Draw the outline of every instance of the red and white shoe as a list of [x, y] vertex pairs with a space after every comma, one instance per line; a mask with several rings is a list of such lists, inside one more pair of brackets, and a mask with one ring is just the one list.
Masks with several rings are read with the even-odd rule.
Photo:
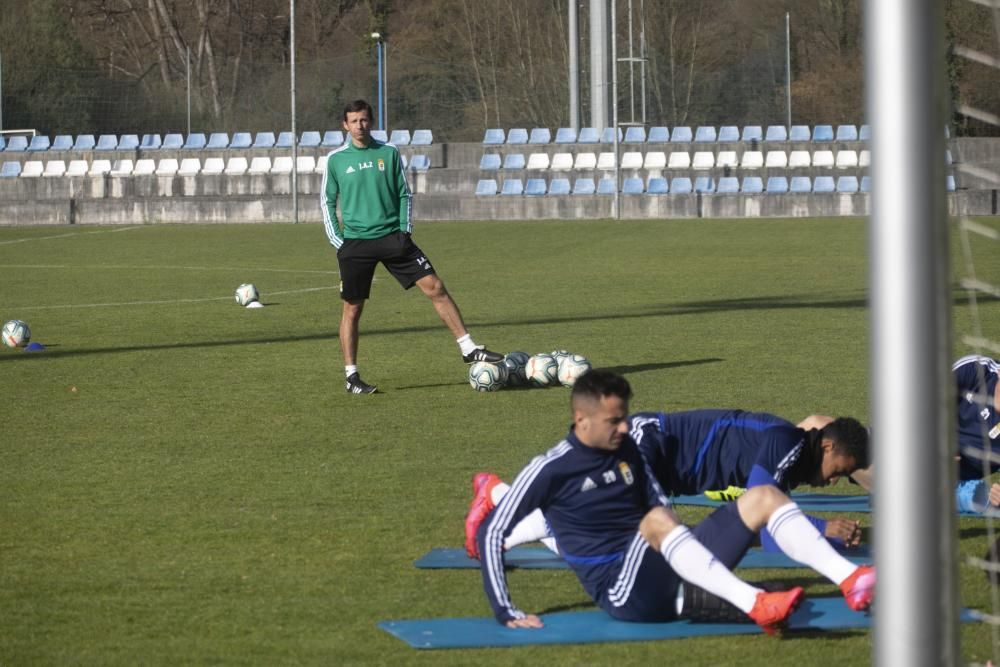
[[758, 593], [753, 609], [748, 614], [769, 636], [780, 636], [790, 616], [804, 598], [804, 590], [800, 587], [795, 587], [787, 591], [768, 592], [764, 591]]
[[492, 473], [481, 472], [474, 475], [472, 480], [473, 496], [465, 521], [465, 548], [469, 557], [478, 559], [479, 555], [476, 537], [481, 524], [495, 507], [491, 495], [493, 488], [502, 481], [498, 476]]
[[843, 593], [848, 606], [855, 611], [863, 611], [869, 608], [874, 598], [876, 577], [874, 567], [869, 565], [860, 566], [846, 579], [840, 584], [840, 588]]

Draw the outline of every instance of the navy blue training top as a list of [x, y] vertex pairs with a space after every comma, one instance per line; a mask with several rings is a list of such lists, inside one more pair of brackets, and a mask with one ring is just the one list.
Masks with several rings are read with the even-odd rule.
[[1000, 416], [996, 408], [995, 399], [1000, 367], [997, 361], [983, 356], [972, 355], [964, 357], [955, 362], [953, 369], [957, 390], [957, 410], [958, 432], [957, 437], [960, 459], [959, 480], [983, 479], [985, 465], [991, 473], [1000, 468], [1000, 463], [983, 461], [987, 440], [991, 443], [994, 453], [1000, 449]]

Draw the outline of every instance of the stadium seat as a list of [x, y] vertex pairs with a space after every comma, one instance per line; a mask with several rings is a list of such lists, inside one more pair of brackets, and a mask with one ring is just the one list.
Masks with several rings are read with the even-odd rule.
[[49, 136], [44, 135], [34, 135], [31, 139], [27, 148], [27, 152], [37, 152], [49, 150], [51, 144]]
[[643, 165], [643, 156], [641, 152], [633, 151], [623, 152], [620, 167], [622, 169], [641, 169]]
[[50, 150], [57, 151], [65, 151], [72, 150], [73, 144], [73, 137], [70, 135], [58, 135], [54, 137], [51, 145]]
[[62, 160], [51, 160], [46, 162], [44, 167], [43, 176], [48, 177], [61, 177], [65, 175], [66, 171], [66, 163]]
[[858, 180], [856, 176], [851, 175], [849, 176], [841, 176], [837, 178], [836, 187], [837, 192], [846, 193], [853, 193], [858, 192], [859, 188]]
[[598, 154], [597, 165], [597, 170], [611, 170], [615, 168], [615, 152], [602, 152]]
[[763, 141], [763, 132], [761, 126], [752, 125], [750, 126], [744, 126], [742, 133], [742, 141], [746, 142], [759, 141]]
[[[225, 170], [225, 159], [220, 157], [211, 157], [205, 159], [204, 164], [200, 168], [200, 173], [204, 175], [216, 175], [223, 174]], [[181, 162], [179, 173], [188, 174], [184, 164], [192, 160], [197, 161], [199, 158], [184, 158]], [[191, 163], [191, 168], [197, 167], [194, 163]]]
[[788, 167], [791, 169], [811, 167], [811, 154], [807, 151], [791, 151], [788, 158]]
[[12, 136], [7, 139], [7, 144], [5, 149], [7, 152], [14, 151], [26, 151], [28, 146], [28, 141], [27, 137], [21, 136]]
[[643, 194], [644, 188], [643, 178], [638, 177], [630, 177], [624, 179], [622, 187], [622, 194]]
[[716, 189], [716, 193], [723, 194], [739, 193], [739, 180], [737, 177], [729, 176], [727, 177], [721, 177], [718, 181]]
[[161, 134], [143, 134], [141, 140], [140, 145], [140, 149], [145, 150], [155, 150], [160, 149], [162, 142]]
[[188, 150], [199, 150], [204, 149], [207, 144], [207, 139], [204, 133], [192, 133], [187, 136], [184, 144], [183, 149]]
[[523, 153], [508, 153], [504, 158], [502, 168], [506, 170], [521, 170], [525, 168], [526, 161]]
[[18, 177], [22, 171], [21, 163], [16, 161], [4, 161], [0, 169], [0, 178], [11, 178]]
[[86, 160], [81, 159], [79, 160], [73, 160], [68, 163], [66, 170], [65, 175], [71, 177], [87, 176], [89, 166]]
[[320, 146], [322, 138], [318, 131], [304, 131], [301, 135], [299, 143], [299, 146], [311, 148]]
[[152, 159], [146, 158], [137, 160], [131, 173], [138, 176], [153, 175], [156, 171], [156, 162]]
[[784, 176], [769, 176], [766, 185], [766, 192], [769, 194], [784, 194], [788, 192], [789, 186], [788, 179]]
[[526, 168], [530, 170], [539, 169], [548, 169], [550, 159], [548, 153], [533, 153], [529, 155]]
[[785, 151], [781, 150], [775, 151], [768, 151], [765, 156], [765, 168], [785, 169], [788, 165], [788, 157]]
[[566, 127], [557, 128], [555, 140], [555, 144], [567, 144], [576, 143], [577, 132], [574, 128]]
[[860, 192], [867, 193], [871, 191], [871, 180], [870, 176], [866, 175], [861, 177], [859, 189]]
[[370, 134], [371, 138], [381, 143], [387, 143], [388, 139], [388, 135], [385, 130], [381, 130], [373, 129]]
[[769, 125], [766, 130], [765, 138], [764, 140], [768, 142], [775, 141], [787, 141], [788, 137], [785, 126], [777, 125]]
[[400, 161], [402, 169], [406, 171], [409, 161], [406, 155], [404, 154], [400, 154]]
[[694, 141], [697, 143], [708, 143], [717, 141], [717, 134], [714, 126], [698, 126], [695, 131]]
[[[506, 143], [509, 145], [524, 145], [528, 143], [528, 131], [524, 128], [511, 128], [507, 134], [507, 138]], [[503, 141], [499, 142], [503, 144]]]
[[293, 166], [292, 158], [289, 156], [276, 156], [272, 164], [271, 173], [274, 174], [290, 174]]
[[789, 189], [793, 193], [810, 193], [812, 190], [812, 185], [810, 177], [806, 176], [792, 176]]
[[207, 149], [214, 149], [216, 150], [229, 148], [230, 140], [228, 133], [222, 132], [210, 133], [206, 146]]
[[643, 165], [645, 169], [664, 169], [667, 165], [667, 156], [665, 152], [661, 151], [650, 151], [645, 154]]
[[253, 157], [250, 163], [248, 171], [251, 174], [266, 174], [271, 172], [272, 164], [270, 157], [258, 156], [257, 157]]
[[624, 136], [623, 143], [635, 144], [636, 143], [645, 143], [646, 137], [645, 128], [640, 126], [630, 126], [626, 128]]
[[609, 178], [601, 178], [597, 186], [597, 195], [612, 195], [616, 192], [617, 188], [616, 182], [614, 178]]
[[315, 172], [316, 166], [316, 160], [314, 156], [308, 155], [304, 156], [300, 155], [296, 157], [296, 171], [301, 174], [306, 173], [311, 173]]
[[[197, 176], [201, 171], [201, 160], [195, 157], [185, 157], [177, 168], [177, 176]], [[214, 158], [217, 160], [221, 160], [223, 158]]]
[[871, 155], [870, 150], [865, 149], [858, 152], [858, 167], [862, 168], [866, 168], [870, 167], [871, 161]]
[[663, 126], [654, 126], [649, 128], [649, 131], [647, 135], [647, 143], [668, 143], [670, 135], [668, 128]]
[[826, 193], [833, 192], [836, 190], [835, 179], [831, 176], [819, 176], [814, 179], [813, 186], [813, 193]]
[[950, 165], [954, 162], [951, 151], [948, 149], [946, 149], [945, 154], [945, 163], [946, 165]]
[[6, 147], [6, 142], [5, 138], [1, 135], [0, 136], [0, 151], [4, 150]]
[[[613, 144], [615, 140], [615, 135], [614, 128], [608, 128], [602, 129], [601, 139], [601, 143], [606, 144]], [[618, 140], [620, 143], [623, 139], [623, 132], [620, 127], [618, 130]]]
[[662, 177], [650, 177], [646, 186], [646, 193], [650, 195], [665, 195], [669, 193], [669, 184], [666, 178]]
[[389, 139], [389, 143], [398, 146], [410, 145], [411, 137], [410, 131], [406, 129], [395, 129], [390, 132]]
[[680, 143], [691, 142], [693, 139], [693, 134], [691, 128], [687, 126], [679, 126], [673, 128], [671, 135], [670, 141], [674, 143]]
[[790, 127], [789, 136], [789, 141], [807, 142], [811, 140], [811, 135], [810, 128], [806, 125], [794, 125]]
[[764, 165], [764, 154], [760, 151], [745, 151], [741, 158], [741, 167], [744, 169], [761, 169]]
[[[715, 165], [715, 157], [713, 152], [709, 151], [698, 151], [695, 152], [690, 166], [692, 169], [699, 170], [712, 169]], [[670, 157], [674, 157], [672, 153]]]
[[[120, 160], [115, 160], [110, 169], [107, 173], [112, 176], [122, 177], [132, 175], [134, 172], [134, 164], [132, 159], [122, 159]], [[95, 163], [104, 161], [99, 161], [95, 160]], [[151, 159], [149, 162], [155, 164]]]
[[425, 172], [431, 168], [430, 156], [423, 154], [412, 155], [408, 169], [415, 172]]
[[670, 186], [670, 192], [675, 195], [686, 194], [691, 194], [693, 190], [693, 186], [690, 177], [675, 177], [671, 179]]
[[812, 137], [812, 142], [829, 142], [834, 140], [834, 131], [832, 125], [817, 125], [813, 128]]
[[569, 153], [555, 153], [551, 158], [550, 169], [558, 171], [563, 171], [573, 169], [574, 156]]
[[836, 141], [841, 142], [854, 141], [858, 141], [858, 131], [856, 126], [852, 124], [848, 124], [844, 125], [838, 125], [836, 129]]
[[957, 188], [955, 179], [954, 175], [950, 174], [946, 176], [946, 192], [955, 192]]
[[536, 196], [545, 195], [547, 191], [547, 186], [545, 178], [527, 178], [523, 192], [524, 196]]
[[162, 158], [157, 164], [155, 172], [156, 176], [176, 176], [179, 168], [178, 160], [174, 158]]
[[576, 155], [573, 168], [579, 170], [591, 170], [597, 168], [597, 157], [596, 153], [590, 152], [581, 152]]
[[178, 133], [169, 133], [164, 136], [161, 146], [162, 149], [175, 150], [183, 148], [184, 144], [184, 136]]
[[[720, 151], [715, 159], [715, 166], [722, 168], [736, 168], [739, 164], [739, 160], [735, 151]], [[695, 160], [697, 162], [698, 153], [696, 153]]]
[[122, 134], [119, 140], [118, 150], [135, 150], [139, 148], [139, 137], [135, 134]]
[[833, 152], [830, 150], [818, 150], [813, 152], [812, 157], [812, 166], [818, 168], [833, 168], [835, 165], [835, 158]]
[[[246, 173], [248, 169], [248, 161], [246, 157], [240, 156], [238, 157], [230, 157], [227, 161], [224, 173], [231, 176], [238, 175], [242, 175]], [[289, 162], [292, 158], [288, 158]]]
[[501, 156], [497, 153], [487, 153], [482, 155], [479, 166], [480, 170], [488, 171], [501, 169]]
[[523, 195], [524, 189], [522, 181], [518, 177], [513, 179], [505, 179], [502, 186], [500, 194], [503, 196], [518, 196]]
[[340, 130], [325, 130], [321, 143], [321, 146], [326, 147], [338, 147], [344, 144], [345, 140], [344, 133]]
[[572, 194], [575, 195], [592, 195], [596, 193], [596, 185], [593, 178], [585, 177], [577, 178], [574, 182]]
[[550, 182], [548, 188], [548, 193], [550, 196], [569, 195], [571, 192], [571, 187], [569, 178], [553, 178]]
[[590, 127], [581, 127], [577, 139], [577, 143], [584, 144], [595, 144], [600, 142], [600, 134], [596, 128]]
[[433, 134], [431, 129], [417, 129], [413, 131], [410, 145], [415, 146], [425, 146], [433, 144]]
[[[274, 147], [275, 141], [275, 136], [273, 132], [257, 132], [252, 147], [255, 148], [270, 148]], [[374, 137], [374, 130], [371, 135]]]
[[669, 154], [668, 161], [668, 169], [687, 169], [691, 168], [691, 158], [690, 153], [683, 151], [674, 151]]
[[864, 124], [860, 126], [858, 138], [862, 141], [870, 141], [871, 137], [871, 132], [869, 124]]
[[32, 161], [27, 161], [23, 164], [21, 174], [22, 177], [40, 177], [44, 172], [44, 165], [42, 161], [38, 160], [30, 160]]
[[542, 128], [532, 128], [529, 135], [528, 144], [549, 144], [551, 141], [551, 133], [549, 129], [544, 127]]
[[745, 176], [742, 181], [741, 188], [741, 192], [749, 194], [759, 194], [764, 192], [764, 185], [760, 176]]
[[[710, 194], [715, 192], [715, 179], [709, 176], [700, 176], [695, 179], [693, 187], [696, 193], [701, 193]], [[677, 193], [677, 189], [675, 185], [674, 192]]]
[[278, 133], [275, 143], [275, 148], [292, 148], [295, 140], [295, 134], [289, 131], [284, 131]]
[[740, 134], [738, 126], [720, 126], [717, 139], [720, 143], [725, 142], [736, 142], [740, 141]]
[[859, 165], [858, 153], [853, 150], [841, 150], [836, 153], [835, 160], [835, 165], [837, 169], [857, 168]]
[[117, 149], [118, 143], [118, 136], [111, 134], [105, 134], [98, 137], [95, 150], [100, 151], [114, 150]]
[[112, 169], [111, 161], [104, 159], [95, 159], [90, 165], [88, 172], [88, 176], [100, 176], [111, 173]]
[[480, 179], [477, 183], [475, 193], [478, 196], [493, 196], [497, 194], [497, 183], [495, 179]]
[[327, 161], [328, 155], [324, 154], [316, 157], [316, 164], [315, 173], [322, 174], [326, 173]]

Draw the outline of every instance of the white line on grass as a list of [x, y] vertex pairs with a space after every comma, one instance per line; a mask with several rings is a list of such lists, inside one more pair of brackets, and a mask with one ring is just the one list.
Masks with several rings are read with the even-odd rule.
[[[117, 302], [82, 304], [13, 306], [8, 310], [37, 310], [72, 309], [135, 306], [160, 305], [169, 305], [232, 300], [232, 295], [222, 297], [213, 297], [184, 299]], [[340, 286], [325, 286], [273, 292], [269, 292], [268, 296], [304, 293], [338, 289]]]
[[31, 241], [58, 239], [82, 235], [114, 233], [143, 229], [145, 226], [131, 226], [129, 227], [119, 228], [107, 230], [100, 230], [81, 232], [70, 232], [57, 235], [38, 237], [29, 237], [4, 241], [0, 241], [0, 245], [19, 243]]

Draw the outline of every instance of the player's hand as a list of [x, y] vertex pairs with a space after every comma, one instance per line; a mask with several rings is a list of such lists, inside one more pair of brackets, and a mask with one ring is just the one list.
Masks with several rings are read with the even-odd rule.
[[538, 616], [533, 614], [529, 614], [525, 618], [519, 619], [514, 619], [507, 621], [506, 626], [509, 628], [533, 628], [535, 629], [544, 627], [544, 624]]
[[992, 483], [989, 494], [989, 504], [992, 506], [1000, 506], [1000, 483]]
[[834, 518], [827, 521], [825, 532], [825, 536], [829, 538], [834, 538], [842, 540], [847, 547], [852, 548], [859, 546], [862, 538], [862, 530], [859, 522], [852, 520], [840, 518]]

